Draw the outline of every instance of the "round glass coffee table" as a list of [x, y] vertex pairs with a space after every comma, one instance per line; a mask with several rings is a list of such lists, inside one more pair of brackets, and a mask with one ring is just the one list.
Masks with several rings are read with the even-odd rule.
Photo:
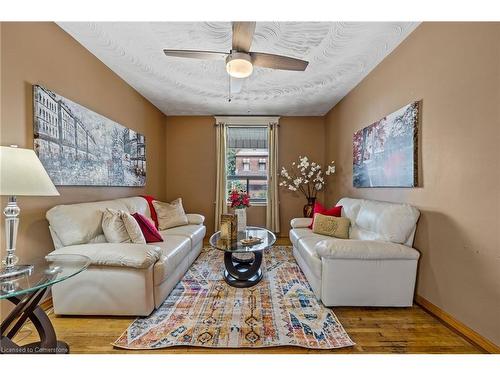
[[[270, 231], [264, 228], [250, 226], [243, 232], [238, 232], [238, 240], [233, 242], [221, 239], [220, 232], [213, 233], [209, 241], [211, 246], [216, 249], [224, 251], [224, 263], [225, 265], [224, 278], [229, 285], [240, 288], [244, 288], [254, 286], [261, 280], [263, 275], [261, 267], [263, 255], [263, 251], [271, 247], [276, 241], [275, 235]], [[245, 245], [240, 241], [251, 238], [249, 237], [260, 238], [261, 242], [251, 245]], [[249, 258], [243, 254], [254, 255]]]
[[[16, 305], [9, 314], [0, 324], [0, 354], [61, 354], [70, 352], [67, 344], [57, 340], [55, 331], [46, 313], [39, 305], [47, 290], [53, 285], [76, 275], [85, 270], [90, 265], [91, 261], [86, 255], [49, 255], [32, 263], [30, 272], [16, 277], [0, 279], [0, 300], [6, 299]], [[13, 340], [16, 335], [28, 319], [32, 322], [41, 340], [24, 345], [17, 345]]]

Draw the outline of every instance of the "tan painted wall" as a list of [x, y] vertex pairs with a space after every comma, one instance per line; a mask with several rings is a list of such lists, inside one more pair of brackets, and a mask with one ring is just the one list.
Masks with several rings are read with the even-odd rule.
[[[54, 23], [3, 23], [1, 31], [1, 122], [0, 145], [18, 144], [20, 147], [33, 148], [33, 139], [32, 84], [40, 84], [123, 125], [145, 134], [147, 141], [148, 174], [146, 188], [70, 187], [58, 187], [61, 197], [19, 197], [18, 201], [21, 211], [17, 253], [24, 262], [39, 257], [51, 251], [53, 248], [44, 214], [49, 208], [57, 204], [100, 200], [149, 193], [164, 199], [166, 191], [165, 184], [166, 173], [164, 141], [165, 137], [164, 120], [165, 116], [150, 103]], [[2, 218], [1, 223], [1, 249], [3, 257], [5, 247], [4, 236], [4, 223]], [[2, 209], [6, 199], [2, 196]]]
[[[167, 128], [167, 199], [171, 200], [182, 196], [186, 211], [197, 212], [205, 215], [208, 232], [213, 233], [214, 222], [215, 180], [216, 176], [215, 151], [215, 140], [214, 117], [168, 116], [166, 120]], [[282, 117], [280, 121], [280, 144], [279, 157], [280, 165], [287, 166], [300, 155], [307, 155], [319, 162], [324, 162], [324, 117]], [[305, 203], [304, 198], [296, 194], [280, 191], [281, 209], [281, 235], [288, 236], [290, 218], [302, 216], [302, 208]], [[248, 214], [248, 224], [265, 226], [265, 207], [249, 207]]]
[[[332, 203], [342, 196], [349, 196], [398, 202], [407, 202], [420, 208], [422, 215], [418, 225], [415, 246], [422, 254], [419, 271], [417, 293], [495, 343], [500, 345], [500, 159], [498, 150], [500, 140], [500, 23], [424, 23], [337, 105], [328, 114], [326, 120], [326, 141], [327, 157], [335, 159], [338, 167], [333, 188], [328, 191], [328, 200]], [[414, 189], [356, 189], [352, 187], [352, 133], [410, 102], [422, 99], [421, 158], [422, 186]]]
[[[328, 202], [333, 203], [342, 195], [411, 203], [422, 210], [415, 245], [422, 253], [419, 273], [418, 293], [494, 342], [500, 344], [500, 329], [497, 322], [500, 311], [500, 235], [500, 172], [497, 148], [500, 143], [500, 88], [499, 24], [425, 24], [421, 26], [325, 117], [293, 117], [281, 119], [280, 165], [288, 165], [301, 153], [320, 161], [335, 159], [338, 167], [333, 186], [328, 193]], [[31, 84], [41, 84], [124, 125], [145, 133], [148, 140], [148, 179], [146, 188], [58, 188], [62, 196], [54, 198], [20, 197], [22, 212], [18, 254], [27, 261], [51, 250], [52, 246], [44, 216], [46, 210], [56, 204], [98, 200], [147, 193], [169, 200], [182, 196], [187, 211], [206, 215], [209, 232], [213, 230], [215, 173], [215, 143], [212, 117], [166, 117], [68, 35], [52, 23], [5, 23], [0, 23], [0, 145], [15, 143], [23, 147], [32, 147], [32, 109]], [[423, 185], [415, 189], [352, 189], [352, 133], [415, 99], [423, 99], [421, 165]], [[281, 191], [282, 235], [287, 236], [289, 219], [300, 215], [304, 201], [302, 197]], [[249, 211], [249, 224], [264, 225], [265, 208], [253, 206]], [[3, 220], [1, 230], [3, 252]]]

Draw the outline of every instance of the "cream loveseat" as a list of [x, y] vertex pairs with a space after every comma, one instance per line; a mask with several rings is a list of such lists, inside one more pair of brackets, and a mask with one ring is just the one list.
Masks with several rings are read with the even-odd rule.
[[293, 245], [293, 255], [309, 282], [316, 296], [327, 306], [412, 306], [419, 252], [412, 248], [419, 212], [416, 208], [409, 205], [361, 199], [343, 198], [336, 205], [342, 207], [342, 216], [349, 218], [351, 222], [348, 239], [340, 239], [316, 234], [307, 228], [312, 219], [298, 218], [291, 221], [290, 239]]
[[160, 232], [164, 241], [150, 244], [116, 243], [107, 243], [101, 227], [102, 213], [107, 207], [132, 213], [138, 212], [151, 218], [150, 210], [147, 201], [140, 196], [106, 201], [55, 206], [46, 213], [55, 249], [51, 254], [80, 254], [88, 256], [92, 261], [91, 266], [84, 272], [52, 287], [54, 310], [55, 314], [80, 315], [132, 315], [147, 316], [156, 308], [160, 306], [200, 253], [206, 231], [203, 215], [188, 214], [188, 225], [168, 229]]

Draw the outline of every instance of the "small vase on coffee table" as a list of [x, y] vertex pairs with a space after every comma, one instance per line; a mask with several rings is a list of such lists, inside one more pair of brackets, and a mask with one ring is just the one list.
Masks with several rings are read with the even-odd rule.
[[246, 208], [238, 208], [234, 210], [235, 214], [237, 217], [237, 228], [238, 232], [244, 232], [246, 229], [247, 225], [247, 221]]

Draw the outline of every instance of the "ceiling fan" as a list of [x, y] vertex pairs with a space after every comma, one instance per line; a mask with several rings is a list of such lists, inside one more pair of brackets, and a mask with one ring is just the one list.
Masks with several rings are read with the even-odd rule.
[[240, 92], [245, 78], [249, 77], [252, 74], [254, 66], [283, 70], [304, 71], [308, 65], [307, 61], [285, 56], [258, 52], [249, 52], [252, 42], [256, 24], [255, 22], [232, 22], [232, 49], [228, 53], [222, 52], [207, 51], [163, 49], [166, 56], [188, 58], [212, 60], [224, 60], [226, 65], [226, 70], [230, 77], [230, 93], [236, 93]]

